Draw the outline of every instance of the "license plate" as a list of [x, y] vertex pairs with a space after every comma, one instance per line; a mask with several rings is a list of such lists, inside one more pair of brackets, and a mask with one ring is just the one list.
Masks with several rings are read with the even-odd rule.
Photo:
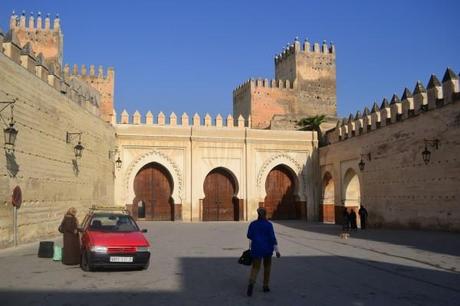
[[121, 257], [111, 256], [110, 258], [110, 262], [133, 262], [133, 257]]

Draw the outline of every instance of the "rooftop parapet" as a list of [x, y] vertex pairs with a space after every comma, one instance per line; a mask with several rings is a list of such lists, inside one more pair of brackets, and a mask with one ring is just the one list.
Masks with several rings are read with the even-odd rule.
[[326, 136], [330, 144], [353, 137], [368, 133], [386, 126], [412, 118], [429, 111], [437, 109], [451, 103], [456, 103], [460, 101], [459, 77], [452, 69], [447, 68], [441, 83], [435, 75], [431, 75], [426, 89], [421, 81], [417, 81], [412, 93], [408, 88], [404, 89], [401, 100], [395, 93], [392, 97], [390, 103], [385, 97], [379, 107], [375, 101], [371, 109], [365, 107], [362, 114], [358, 111], [354, 117], [351, 115], [339, 122], [336, 127], [326, 132]]
[[297, 36], [292, 43], [288, 43], [286, 47], [279, 53], [274, 56], [275, 65], [292, 55], [296, 53], [313, 53], [320, 54], [324, 56], [335, 56], [335, 46], [332, 41], [328, 44], [325, 39], [321, 44], [317, 42], [311, 44], [307, 37], [304, 41], [302, 45]]
[[49, 12], [44, 19], [41, 13], [42, 12], [38, 12], [36, 18], [33, 12], [30, 13], [28, 18], [23, 10], [21, 15], [17, 15], [15, 11], [13, 11], [10, 17], [10, 29], [16, 29], [20, 28], [30, 32], [45, 31], [52, 31], [59, 32], [61, 28], [60, 25], [60, 19], [58, 14], [56, 14], [55, 19], [51, 20]]
[[[246, 119], [241, 115], [236, 119], [230, 114], [225, 118], [219, 114], [214, 118], [207, 112], [204, 117], [196, 113], [192, 116], [190, 116], [186, 113], [182, 114], [179, 122], [179, 117], [173, 112], [167, 117], [163, 112], [159, 112], [156, 116], [149, 110], [144, 117], [137, 109], [132, 116], [125, 110], [122, 111], [120, 118], [118, 118], [114, 109], [115, 119], [112, 121], [114, 124], [131, 125], [157, 126], [168, 127], [190, 127], [190, 125], [197, 127], [228, 128], [242, 128], [250, 126], [251, 121], [250, 117]], [[193, 118], [190, 123], [189, 118]]]
[[281, 90], [292, 90], [297, 88], [297, 81], [292, 82], [289, 80], [280, 80], [270, 79], [272, 80], [259, 78], [256, 79], [252, 78], [238, 86], [233, 90], [233, 96], [237, 95], [242, 92], [258, 88], [269, 88]]
[[104, 67], [101, 65], [98, 66], [97, 72], [96, 74], [95, 65], [89, 65], [89, 71], [86, 65], [82, 64], [80, 67], [76, 64], [73, 65], [71, 69], [69, 64], [66, 64], [63, 69], [65, 77], [73, 77], [92, 78], [104, 80], [109, 80], [114, 78], [114, 67], [109, 67], [104, 70]]

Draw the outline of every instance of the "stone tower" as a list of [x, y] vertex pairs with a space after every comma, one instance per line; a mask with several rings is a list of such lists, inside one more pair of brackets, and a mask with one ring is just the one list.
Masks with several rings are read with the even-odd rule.
[[51, 28], [51, 21], [49, 14], [43, 19], [40, 12], [38, 14], [36, 20], [32, 12], [27, 21], [24, 11], [20, 16], [17, 16], [14, 11], [10, 18], [10, 31], [16, 35], [21, 46], [23, 46], [27, 43], [30, 42], [32, 50], [35, 54], [42, 54], [48, 66], [54, 65], [55, 70], [60, 71], [62, 67], [63, 57], [63, 35], [60, 26], [60, 20], [58, 16], [53, 20], [53, 25]]
[[234, 117], [241, 114], [245, 117], [251, 116], [251, 124], [252, 128], [275, 129], [295, 129], [295, 122], [301, 118], [311, 116], [323, 114], [334, 119], [336, 115], [336, 77], [335, 48], [331, 43], [328, 47], [325, 41], [321, 45], [315, 42], [312, 47], [307, 40], [302, 44], [296, 38], [293, 43], [288, 45], [281, 54], [275, 56], [275, 79], [270, 81], [268, 79], [250, 80], [238, 87], [233, 93], [233, 101]]
[[76, 79], [83, 84], [85, 83], [100, 93], [100, 102], [97, 106], [99, 110], [100, 117], [107, 122], [111, 122], [113, 117], [114, 91], [115, 73], [113, 68], [108, 68], [105, 75], [103, 69], [100, 65], [96, 74], [94, 65], [90, 65], [89, 73], [87, 71], [86, 66], [82, 64], [80, 72], [78, 66], [74, 66], [72, 72], [67, 64], [63, 70], [63, 35], [61, 29], [60, 20], [58, 16], [52, 21], [48, 15], [43, 19], [40, 13], [36, 17], [31, 13], [28, 19], [24, 12], [19, 16], [13, 12], [10, 18], [10, 27], [11, 35], [15, 36], [21, 47], [29, 44], [32, 50], [35, 55], [42, 54], [46, 64], [53, 71], [59, 75], [64, 71], [64, 77], [68, 79]]

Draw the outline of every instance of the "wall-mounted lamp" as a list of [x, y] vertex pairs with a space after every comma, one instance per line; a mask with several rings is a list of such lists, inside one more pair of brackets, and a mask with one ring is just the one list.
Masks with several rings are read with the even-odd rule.
[[118, 150], [117, 148], [113, 150], [110, 150], [109, 153], [109, 159], [112, 160], [113, 160], [116, 155], [118, 156], [116, 160], [114, 162], [117, 169], [120, 169], [122, 165], [122, 160], [120, 159], [120, 155]]
[[[4, 135], [4, 149], [8, 152], [14, 151], [15, 142], [18, 131], [15, 127], [14, 114], [14, 105], [16, 101], [14, 100], [12, 101], [0, 101], [0, 104], [6, 104], [0, 110], [0, 117], [4, 124], [5, 124], [6, 128], [3, 129]], [[7, 123], [1, 115], [1, 111], [2, 112], [10, 105], [11, 115], [9, 119], [9, 123]]]
[[367, 157], [368, 161], [371, 161], [371, 154], [370, 152], [366, 154], [361, 154], [361, 159], [359, 163], [358, 164], [360, 171], [364, 171], [365, 165], [365, 161], [364, 163], [363, 157]]
[[75, 158], [78, 159], [82, 157], [82, 152], [84, 148], [81, 143], [81, 132], [66, 132], [66, 143], [71, 143], [73, 137], [78, 135], [78, 141], [77, 145], [74, 146], [74, 150]]
[[437, 150], [439, 147], [440, 142], [439, 139], [424, 139], [425, 148], [422, 152], [422, 154], [423, 160], [426, 165], [430, 162], [431, 157], [431, 153], [428, 149], [428, 145], [429, 145]]

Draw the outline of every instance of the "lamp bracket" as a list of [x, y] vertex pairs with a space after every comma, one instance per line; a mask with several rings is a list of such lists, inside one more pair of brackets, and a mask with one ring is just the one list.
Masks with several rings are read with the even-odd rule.
[[[2, 107], [0, 109], [0, 118], [7, 127], [15, 123], [13, 117], [14, 104], [16, 103], [16, 99], [11, 100], [13, 101], [0, 101], [0, 105], [2, 105]], [[11, 112], [10, 123], [8, 124], [1, 115], [1, 113], [9, 106], [10, 106]]]
[[115, 147], [115, 149], [111, 150], [108, 151], [108, 156], [110, 160], [114, 159], [117, 154], [118, 153], [119, 153], [118, 147]]
[[371, 152], [363, 154], [359, 154], [361, 155], [361, 159], [365, 158], [363, 157], [367, 158], [368, 161], [371, 161], [372, 159]]
[[425, 146], [426, 148], [428, 144], [429, 145], [437, 150], [439, 148], [440, 140], [438, 139], [424, 139]]
[[78, 135], [78, 141], [81, 142], [81, 138], [82, 132], [66, 132], [66, 143], [71, 143], [73, 138]]

